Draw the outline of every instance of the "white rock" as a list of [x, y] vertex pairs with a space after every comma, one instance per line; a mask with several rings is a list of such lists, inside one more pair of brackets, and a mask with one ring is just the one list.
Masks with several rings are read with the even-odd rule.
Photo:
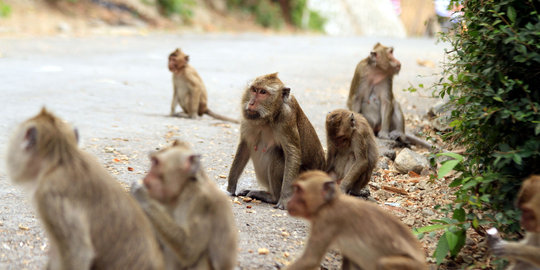
[[395, 169], [404, 174], [410, 171], [416, 172], [416, 173], [420, 174], [425, 167], [426, 169], [429, 165], [427, 158], [405, 147], [397, 156], [394, 162]]

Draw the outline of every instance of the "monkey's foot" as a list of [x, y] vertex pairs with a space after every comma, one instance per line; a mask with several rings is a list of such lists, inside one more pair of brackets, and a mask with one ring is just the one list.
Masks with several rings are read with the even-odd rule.
[[357, 191], [351, 191], [349, 194], [353, 196], [360, 197], [367, 200], [371, 196], [369, 188], [367, 186], [361, 189], [362, 190], [355, 192]]
[[238, 193], [237, 192], [237, 196], [244, 196], [259, 200], [263, 202], [270, 203], [276, 203], [276, 201], [270, 193], [266, 191], [258, 190], [243, 190]]

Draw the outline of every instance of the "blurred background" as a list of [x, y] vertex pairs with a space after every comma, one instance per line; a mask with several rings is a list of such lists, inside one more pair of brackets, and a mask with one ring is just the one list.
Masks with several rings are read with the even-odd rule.
[[432, 36], [439, 31], [443, 31], [448, 25], [451, 12], [447, 10], [449, 0], [260, 0], [0, 0], [0, 36], [52, 34], [65, 34], [76, 35], [110, 33], [126, 34], [150, 31], [230, 32], [277, 32], [282, 33], [309, 32], [333, 35], [350, 35], [398, 37]]

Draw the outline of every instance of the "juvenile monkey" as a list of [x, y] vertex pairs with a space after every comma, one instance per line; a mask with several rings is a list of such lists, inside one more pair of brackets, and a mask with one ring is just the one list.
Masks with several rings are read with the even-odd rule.
[[306, 219], [311, 223], [310, 235], [303, 254], [292, 264], [286, 268], [290, 270], [318, 268], [323, 257], [330, 246], [338, 247], [344, 259], [343, 269], [361, 269], [365, 270], [378, 269], [395, 269], [406, 270], [427, 269], [424, 253], [418, 241], [406, 226], [395, 217], [381, 209], [375, 204], [350, 196], [343, 195], [332, 178], [322, 171], [309, 171], [301, 174], [293, 184], [294, 193], [287, 206], [289, 215]]
[[384, 139], [397, 139], [403, 142], [416, 144], [431, 149], [432, 145], [423, 140], [405, 132], [405, 122], [403, 113], [400, 105], [393, 95], [393, 76], [399, 73], [402, 64], [393, 56], [393, 48], [384, 46], [377, 42], [373, 48], [369, 56], [358, 63], [355, 70], [353, 78], [351, 82], [349, 94], [347, 102], [347, 107], [354, 112], [360, 113], [365, 117], [377, 136]]
[[235, 195], [238, 179], [250, 158], [253, 163], [258, 182], [269, 191], [251, 190], [244, 190], [237, 194], [252, 197], [268, 203], [277, 203], [276, 208], [284, 209], [288, 200], [292, 194], [291, 184], [300, 172], [312, 169], [324, 169], [325, 163], [324, 153], [321, 144], [313, 127], [299, 105], [294, 96], [290, 95], [290, 88], [285, 87], [282, 81], [278, 78], [277, 73], [259, 76], [246, 88], [242, 98], [242, 105], [243, 119], [241, 123], [241, 134], [235, 157], [229, 173], [227, 190], [230, 194]]
[[510, 242], [502, 240], [495, 229], [488, 230], [488, 244], [495, 255], [506, 257], [515, 261], [506, 269], [517, 270], [536, 270], [540, 269], [540, 175], [533, 175], [523, 182], [517, 201], [518, 207], [522, 212], [521, 220], [521, 224], [526, 232], [525, 238], [519, 242]]
[[49, 260], [46, 269], [163, 269], [163, 258], [150, 223], [141, 209], [137, 204], [94, 158], [77, 146], [78, 134], [69, 125], [43, 108], [38, 115], [23, 122], [16, 130], [9, 145], [7, 155], [7, 166], [11, 180], [18, 184], [29, 183], [35, 187], [33, 197], [40, 218], [50, 242]]
[[161, 150], [150, 157], [152, 164], [149, 172], [143, 180], [144, 187], [132, 188], [132, 191], [154, 226], [161, 241], [165, 245], [164, 255], [167, 269], [233, 269], [236, 263], [237, 247], [237, 232], [229, 198], [207, 176], [200, 163], [200, 156], [194, 153], [185, 142], [175, 141], [172, 146]]
[[327, 146], [327, 165], [326, 172], [335, 174], [337, 178], [341, 180], [340, 186], [343, 193], [359, 196], [361, 189], [365, 187], [370, 179], [378, 158], [378, 150], [372, 130], [365, 118], [359, 114], [345, 109], [337, 109], [328, 114], [326, 118]]
[[168, 62], [168, 68], [173, 74], [173, 96], [170, 114], [172, 116], [176, 115], [175, 110], [177, 105], [180, 105], [183, 111], [180, 116], [192, 118], [206, 114], [214, 118], [235, 123], [239, 123], [238, 120], [217, 114], [211, 111], [207, 106], [207, 92], [204, 84], [201, 78], [195, 69], [188, 63], [189, 59], [189, 56], [185, 54], [178, 48], [169, 55]]

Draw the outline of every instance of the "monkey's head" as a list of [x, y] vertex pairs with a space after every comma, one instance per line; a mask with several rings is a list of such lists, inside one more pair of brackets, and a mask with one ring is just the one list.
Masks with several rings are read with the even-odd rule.
[[524, 181], [520, 190], [517, 201], [518, 207], [522, 212], [521, 223], [522, 227], [527, 231], [531, 232], [540, 233], [540, 175], [531, 175], [528, 179]]
[[350, 142], [351, 137], [353, 132], [357, 129], [357, 124], [355, 114], [351, 111], [344, 109], [337, 109], [327, 114], [326, 121], [326, 126], [327, 136], [330, 141], [336, 144], [336, 146], [346, 147]]
[[277, 77], [277, 73], [273, 73], [258, 77], [252, 82], [247, 87], [242, 98], [242, 111], [245, 118], [250, 120], [265, 119], [270, 117], [278, 113], [283, 104], [288, 102], [290, 92], [290, 88], [285, 87], [282, 81]]
[[374, 47], [370, 54], [368, 62], [370, 65], [376, 67], [380, 69], [384, 72], [389, 75], [393, 75], [398, 74], [401, 68], [401, 63], [395, 58], [393, 54], [394, 48], [392, 47], [386, 47], [379, 43], [377, 43]]
[[168, 60], [168, 67], [170, 71], [174, 73], [178, 73], [182, 71], [189, 61], [189, 55], [184, 54], [178, 47], [177, 49], [170, 54]]
[[193, 153], [188, 144], [177, 140], [170, 146], [150, 155], [151, 165], [150, 170], [143, 180], [144, 185], [147, 189], [150, 197], [164, 204], [174, 204], [176, 200], [183, 191], [187, 190], [198, 181], [196, 176], [199, 171], [200, 165], [200, 155]]
[[340, 193], [337, 183], [327, 174], [321, 171], [315, 170], [309, 171], [300, 174], [293, 184], [293, 194], [287, 205], [287, 209], [290, 215], [303, 218], [310, 219], [317, 214], [322, 207], [333, 202], [337, 198]]
[[40, 113], [20, 124], [12, 136], [8, 147], [7, 158], [7, 167], [11, 179], [15, 182], [25, 182], [33, 180], [48, 166], [62, 162], [71, 157], [70, 154], [78, 150], [78, 132], [65, 122], [43, 108]]

